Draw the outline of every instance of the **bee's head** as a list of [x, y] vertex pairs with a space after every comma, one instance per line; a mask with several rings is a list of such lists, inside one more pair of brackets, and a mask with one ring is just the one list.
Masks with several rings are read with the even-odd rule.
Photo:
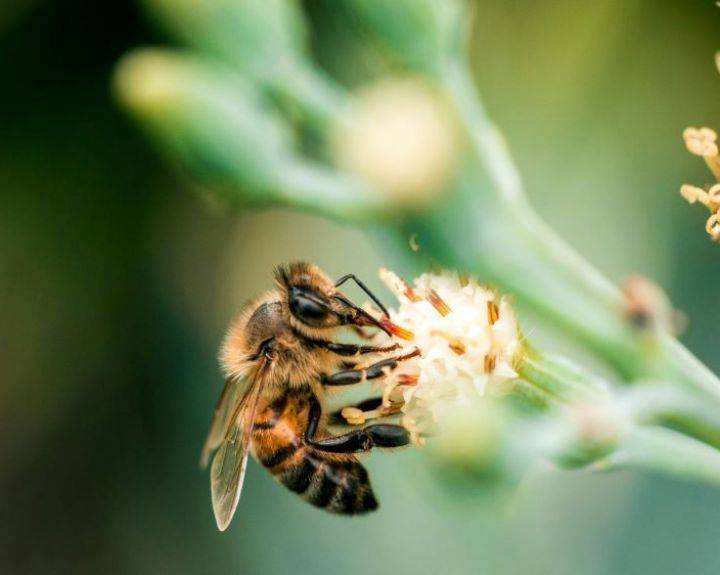
[[345, 297], [336, 287], [334, 282], [316, 266], [301, 261], [276, 268], [276, 280], [283, 294], [283, 298], [286, 303], [291, 322], [299, 329], [307, 332], [307, 328], [314, 330], [329, 329], [347, 325], [382, 327], [372, 316]]

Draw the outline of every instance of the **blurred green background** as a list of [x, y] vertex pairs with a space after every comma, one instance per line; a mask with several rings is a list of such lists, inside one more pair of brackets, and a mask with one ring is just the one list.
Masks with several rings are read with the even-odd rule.
[[[319, 512], [274, 483], [268, 474], [251, 463], [239, 511], [229, 532], [217, 533], [211, 511], [207, 474], [197, 470], [198, 454], [222, 380], [214, 357], [227, 322], [247, 298], [270, 286], [273, 265], [298, 258], [317, 262], [335, 277], [353, 270], [377, 288], [375, 270], [384, 260], [359, 230], [287, 211], [233, 213], [202, 198], [195, 185], [159, 158], [113, 101], [108, 84], [115, 61], [130, 47], [164, 40], [131, 2], [5, 0], [0, 7], [0, 405], [0, 573], [381, 573], [714, 574], [720, 572], [720, 491], [643, 474], [590, 475], [538, 467], [516, 490], [499, 492], [450, 483], [413, 451], [371, 457], [368, 463], [382, 507], [373, 517], [344, 519]], [[537, 210], [590, 260], [615, 280], [639, 271], [662, 283], [691, 321], [683, 341], [717, 373], [719, 250], [704, 233], [704, 210], [686, 205], [677, 192], [681, 182], [701, 184], [711, 178], [702, 163], [685, 152], [680, 132], [688, 125], [720, 126], [720, 77], [712, 62], [720, 43], [720, 10], [711, 1], [603, 0], [595, 1], [477, 0], [471, 58], [488, 107], [509, 140]], [[317, 59], [341, 80], [353, 82], [363, 75], [346, 62], [357, 62], [344, 30], [353, 24], [337, 13], [331, 0], [306, 2]], [[542, 339], [542, 328], [531, 323], [526, 329]]]

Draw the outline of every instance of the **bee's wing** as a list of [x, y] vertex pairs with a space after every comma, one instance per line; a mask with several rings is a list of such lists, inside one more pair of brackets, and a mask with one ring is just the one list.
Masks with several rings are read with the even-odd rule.
[[223, 531], [227, 528], [234, 514], [238, 504], [246, 469], [251, 435], [262, 387], [262, 382], [256, 382], [240, 403], [236, 407], [230, 420], [230, 424], [211, 465], [211, 489], [213, 508], [218, 528]]
[[245, 377], [229, 377], [226, 381], [222, 392], [214, 411], [210, 429], [201, 452], [200, 464], [203, 468], [208, 465], [212, 452], [218, 448], [227, 434], [230, 423], [230, 419], [240, 405], [245, 402], [252, 387], [252, 379]]

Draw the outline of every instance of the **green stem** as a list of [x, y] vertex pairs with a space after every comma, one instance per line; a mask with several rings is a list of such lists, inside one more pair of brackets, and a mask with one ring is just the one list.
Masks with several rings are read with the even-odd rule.
[[285, 166], [277, 176], [278, 180], [275, 185], [273, 194], [268, 203], [272, 202], [292, 206], [299, 209], [322, 214], [332, 218], [360, 220], [369, 220], [379, 217], [379, 214], [389, 211], [391, 207], [383, 196], [377, 194], [373, 188], [345, 174], [336, 172], [325, 167], [304, 162], [295, 162]]
[[633, 389], [627, 399], [634, 420], [642, 424], [654, 424], [674, 429], [704, 442], [720, 450], [720, 411], [712, 404], [699, 400], [694, 396], [662, 384], [655, 383], [640, 385]]
[[300, 108], [304, 114], [308, 124], [320, 133], [327, 132], [340, 115], [347, 98], [346, 92], [310, 62], [303, 62], [288, 64], [286, 73], [275, 76], [273, 86], [278, 95], [288, 99]]
[[[491, 277], [502, 288], [517, 295], [521, 300], [571, 337], [584, 343], [629, 380], [651, 376], [658, 376], [684, 385], [720, 403], [720, 380], [671, 336], [658, 335], [656, 349], [650, 353], [641, 337], [622, 318], [620, 293], [612, 284], [562, 240], [529, 207], [525, 198], [521, 180], [502, 137], [489, 119], [473, 85], [466, 64], [455, 58], [444, 67], [441, 78], [465, 126], [477, 160], [482, 164], [492, 190], [478, 191], [476, 180], [461, 184], [455, 198], [447, 199], [454, 206], [442, 211], [446, 214], [453, 213], [468, 221], [450, 226], [432, 213], [427, 222], [411, 221], [415, 227], [424, 227], [431, 237], [428, 246], [432, 256]], [[493, 262], [503, 257], [503, 266]], [[459, 244], [463, 246], [462, 254], [457, 253]], [[492, 212], [492, 220], [487, 219], [487, 212]]]
[[603, 459], [592, 465], [592, 469], [601, 471], [632, 467], [643, 468], [659, 471], [688, 480], [695, 480], [720, 485], [720, 451], [698, 441], [671, 430], [658, 427], [643, 427], [637, 426], [627, 431], [619, 448]]
[[526, 346], [526, 350], [520, 357], [515, 368], [522, 379], [548, 395], [563, 402], [575, 400], [590, 400], [605, 397], [609, 391], [607, 384], [564, 357], [556, 356], [542, 352], [536, 348]]

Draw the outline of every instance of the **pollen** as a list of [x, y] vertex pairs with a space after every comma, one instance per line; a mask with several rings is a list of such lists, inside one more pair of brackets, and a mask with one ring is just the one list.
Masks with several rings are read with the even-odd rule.
[[365, 423], [366, 419], [365, 412], [357, 408], [353, 407], [344, 407], [341, 412], [341, 416], [345, 419], [348, 424], [353, 425], [361, 425]]
[[720, 211], [720, 155], [717, 142], [717, 132], [707, 127], [697, 128], [689, 127], [682, 133], [687, 148], [690, 153], [702, 157], [715, 178], [716, 183], [703, 188], [687, 184], [680, 187], [680, 195], [690, 204], [698, 203], [703, 205], [711, 212], [706, 224], [706, 230], [713, 240], [720, 242], [720, 226], [718, 222]]
[[422, 297], [418, 300], [407, 299], [404, 286], [398, 283], [395, 275], [384, 270], [381, 277], [396, 294], [399, 301], [399, 308], [390, 310], [390, 321], [413, 333], [413, 352], [403, 355], [396, 368], [380, 383], [387, 406], [390, 397], [401, 394], [403, 423], [409, 430], [414, 443], [420, 445], [439, 423], [442, 414], [449, 409], [470, 403], [487, 394], [496, 394], [518, 377], [513, 368], [523, 348], [520, 342], [520, 332], [512, 307], [507, 298], [498, 296], [494, 289], [481, 285], [474, 278], [447, 271], [423, 274], [413, 281], [412, 291]]

